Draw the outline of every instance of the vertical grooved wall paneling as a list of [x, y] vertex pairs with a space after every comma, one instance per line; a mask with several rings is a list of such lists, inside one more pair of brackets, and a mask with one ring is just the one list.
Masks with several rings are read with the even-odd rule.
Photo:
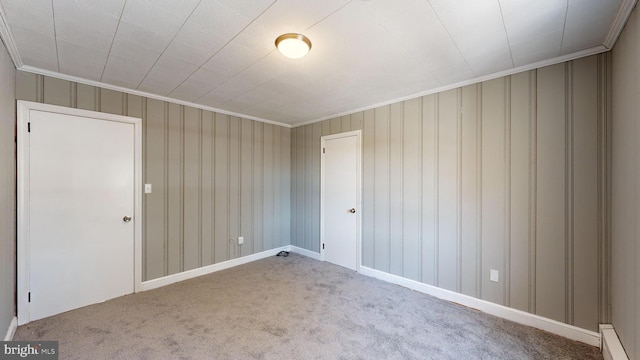
[[[201, 197], [200, 201], [201, 209], [201, 235], [201, 239], [200, 266], [208, 265], [213, 263], [214, 220], [212, 221], [214, 214], [214, 190], [213, 186], [214, 182], [214, 113], [207, 111], [201, 111], [202, 130], [200, 134], [201, 142], [201, 178], [200, 182], [201, 190]], [[245, 245], [247, 248], [252, 249], [251, 245]]]
[[402, 173], [415, 175], [403, 177], [402, 217], [403, 225], [402, 231], [404, 240], [402, 257], [403, 269], [403, 276], [415, 280], [420, 280], [421, 266], [420, 258], [421, 198], [421, 178], [422, 172], [421, 165], [421, 146], [422, 124], [421, 119], [422, 103], [420, 98], [404, 102], [403, 114], [405, 119], [403, 129], [403, 150]]
[[[278, 198], [282, 196], [281, 191], [281, 175], [279, 171], [282, 165], [282, 161], [280, 160], [281, 148], [278, 144], [282, 143], [281, 139], [282, 133], [279, 127], [274, 127], [274, 134], [273, 165], [274, 173], [273, 194], [274, 198]], [[275, 217], [275, 221], [271, 222], [274, 224], [273, 229], [272, 247], [276, 247], [281, 245], [281, 238], [280, 227], [276, 224], [280, 223], [278, 221], [282, 215], [282, 212], [277, 202], [274, 201], [272, 211]]]
[[230, 116], [229, 118], [228, 165], [229, 163], [228, 184], [229, 189], [228, 196], [229, 212], [228, 233], [229, 251], [228, 258], [232, 259], [239, 257], [239, 247], [237, 239], [240, 234], [240, 219], [241, 213], [240, 200], [240, 150], [240, 119], [236, 117]]
[[[363, 191], [362, 203], [363, 209], [361, 209], [363, 226], [362, 229], [362, 238], [375, 239], [375, 185], [373, 180], [375, 179], [375, 148], [374, 144], [375, 140], [375, 119], [373, 110], [368, 110], [363, 113], [362, 129], [363, 131], [363, 171], [362, 175]], [[363, 266], [374, 268], [375, 250], [375, 245], [374, 241], [362, 242]]]
[[[143, 195], [143, 218], [140, 223], [143, 229], [143, 280], [149, 280], [255, 253], [291, 243], [291, 177], [292, 133], [291, 129], [161, 101], [39, 75], [16, 71], [16, 95], [17, 99], [138, 117], [143, 120], [143, 182], [153, 184], [153, 193]], [[237, 236], [244, 236], [244, 245], [238, 245]]]
[[598, 282], [593, 280], [598, 278], [598, 217], [600, 213], [598, 209], [598, 75], [597, 58], [591, 57], [574, 61], [571, 82], [573, 99], [572, 104], [572, 130], [573, 138], [571, 151], [572, 155], [573, 174], [572, 179], [572, 243], [573, 260], [572, 273], [573, 324], [586, 328], [598, 322], [598, 297], [591, 294], [598, 294]]
[[203, 197], [201, 184], [202, 174], [202, 152], [201, 148], [202, 134], [202, 126], [201, 111], [193, 108], [184, 108], [184, 126], [183, 137], [184, 151], [183, 158], [184, 162], [183, 171], [184, 177], [182, 189], [183, 189], [183, 255], [183, 269], [188, 270], [200, 267], [202, 247], [201, 238], [202, 227], [201, 226], [201, 201]]
[[437, 253], [438, 263], [436, 284], [440, 287], [454, 291], [458, 291], [458, 258], [457, 253], [458, 231], [458, 166], [458, 116], [459, 112], [458, 91], [454, 89], [441, 93], [438, 98], [437, 151], [437, 227]]
[[143, 265], [144, 279], [154, 279], [165, 275], [165, 235], [166, 209], [165, 192], [166, 184], [165, 169], [166, 165], [165, 152], [166, 143], [164, 138], [166, 131], [166, 124], [164, 114], [164, 103], [153, 99], [147, 99], [147, 117], [144, 126], [147, 141], [145, 149], [147, 154], [143, 165], [146, 181], [153, 185], [153, 192], [144, 196], [146, 203], [144, 210], [144, 226], [146, 233], [143, 243], [144, 250], [143, 257]]
[[[17, 90], [16, 88], [17, 72], [4, 44], [0, 48], [0, 118], [3, 118], [0, 122], [0, 329], [11, 329], [11, 324], [16, 313], [15, 293], [16, 285], [16, 265], [17, 261], [16, 252], [16, 221], [17, 217], [16, 200], [17, 195], [16, 188], [16, 158], [17, 144], [15, 139], [16, 131], [16, 109], [15, 102]], [[37, 86], [33, 82], [32, 87]], [[20, 90], [23, 94], [26, 90]], [[30, 96], [36, 96], [35, 92]]]
[[254, 232], [253, 253], [257, 253], [262, 251], [265, 249], [264, 238], [264, 227], [263, 214], [264, 194], [266, 190], [264, 186], [263, 148], [264, 138], [264, 123], [254, 123], [253, 136], [253, 176], [253, 189], [254, 193], [253, 198], [253, 226]]
[[183, 149], [184, 120], [182, 107], [176, 104], [167, 104], [168, 140], [167, 192], [167, 224], [168, 228], [167, 239], [167, 255], [166, 257], [168, 273], [171, 274], [180, 272], [182, 268], [183, 243], [184, 239], [182, 229], [183, 219], [184, 215], [183, 210], [183, 184], [184, 164]]
[[[390, 194], [389, 179], [391, 174], [389, 159], [389, 106], [379, 108], [375, 109], [374, 116], [375, 121], [374, 136], [374, 151], [375, 155], [374, 164], [374, 192], [375, 196], [374, 200], [374, 238], [372, 239], [374, 243], [374, 268], [384, 271], [389, 272], [390, 234], [389, 228], [390, 210]], [[369, 240], [363, 238], [363, 244]], [[363, 155], [367, 153], [365, 148]]]
[[461, 266], [459, 279], [461, 283], [460, 292], [467, 295], [478, 297], [479, 293], [476, 274], [478, 266], [477, 255], [479, 251], [477, 244], [479, 237], [478, 227], [479, 213], [478, 208], [479, 204], [478, 179], [478, 155], [480, 155], [478, 138], [480, 129], [478, 125], [478, 86], [469, 86], [462, 89], [461, 110], [461, 164], [461, 172], [460, 176], [461, 184], [460, 196], [461, 202], [461, 222], [460, 226], [461, 246]]
[[422, 99], [422, 170], [422, 235], [421, 233], [422, 241], [421, 264], [422, 270], [421, 281], [430, 285], [436, 285], [436, 273], [437, 263], [436, 247], [438, 234], [437, 233], [437, 184], [436, 180], [437, 174], [436, 166], [437, 148], [437, 128], [438, 106], [437, 108], [438, 94], [426, 96]]
[[[481, 286], [482, 290], [481, 295], [483, 299], [500, 304], [505, 305], [504, 290], [504, 272], [505, 268], [504, 255], [507, 246], [504, 231], [506, 219], [505, 198], [505, 192], [507, 188], [505, 182], [505, 172], [507, 168], [505, 162], [505, 153], [506, 149], [505, 138], [505, 110], [507, 105], [505, 99], [506, 86], [504, 77], [483, 83], [482, 106], [482, 195], [482, 237], [483, 241], [481, 253], [482, 261], [481, 275], [482, 279]], [[490, 270], [497, 270], [499, 274], [499, 282], [489, 281]]]
[[322, 131], [322, 127], [321, 123], [316, 123], [311, 125], [310, 138], [308, 143], [310, 147], [306, 153], [308, 162], [311, 167], [311, 177], [306, 180], [308, 186], [310, 186], [311, 206], [305, 210], [305, 215], [311, 221], [310, 234], [309, 240], [312, 245], [313, 251], [320, 252], [320, 223], [320, 180], [320, 140]]
[[566, 248], [566, 228], [567, 224], [565, 199], [566, 193], [566, 113], [565, 64], [558, 64], [538, 70], [538, 115], [537, 138], [538, 142], [537, 181], [538, 185], [537, 204], [536, 295], [536, 308], [538, 314], [560, 321], [566, 321], [566, 278], [565, 274]]
[[319, 252], [319, 241], [314, 241], [313, 225], [316, 220], [316, 216], [319, 212], [319, 209], [313, 207], [314, 175], [314, 155], [319, 156], [319, 148], [315, 152], [313, 148], [314, 142], [312, 137], [314, 125], [303, 127], [304, 138], [303, 142], [304, 150], [304, 159], [302, 163], [305, 167], [303, 184], [304, 182], [304, 202], [303, 219], [304, 225], [303, 229], [304, 233], [304, 247], [313, 251]]
[[531, 109], [533, 105], [530, 100], [532, 96], [530, 84], [531, 78], [529, 73], [522, 73], [511, 76], [511, 129], [510, 133], [511, 153], [511, 172], [510, 185], [511, 189], [510, 204], [511, 215], [510, 230], [510, 281], [509, 292], [510, 306], [523, 311], [530, 311], [529, 305], [530, 269], [530, 214], [531, 206], [530, 202], [531, 170], [530, 154], [531, 142]]
[[271, 248], [274, 242], [273, 235], [273, 226], [272, 221], [275, 217], [273, 204], [274, 190], [273, 192], [274, 182], [274, 178], [275, 172], [273, 171], [274, 157], [274, 126], [270, 124], [264, 124], [264, 139], [262, 156], [263, 158], [263, 170], [264, 174], [263, 181], [264, 190], [263, 213], [263, 242], [266, 248]]
[[292, 146], [292, 129], [283, 127], [276, 127], [281, 133], [281, 140], [279, 144], [281, 151], [277, 159], [280, 159], [280, 167], [274, 170], [280, 174], [280, 186], [281, 192], [277, 202], [279, 209], [278, 215], [281, 217], [277, 221], [280, 231], [280, 246], [290, 245], [292, 241], [292, 234], [290, 228], [292, 214], [290, 205], [291, 201], [291, 187], [292, 179], [291, 172], [292, 164], [291, 160]]
[[403, 180], [403, 135], [402, 130], [404, 126], [402, 102], [389, 105], [389, 146], [390, 150], [389, 165], [389, 171], [390, 183], [389, 187], [390, 207], [389, 221], [390, 239], [390, 244], [395, 245], [389, 247], [388, 255], [389, 257], [389, 273], [396, 275], [403, 276], [403, 258], [404, 234], [402, 224], [404, 215], [403, 210], [403, 188], [402, 184]]
[[640, 260], [640, 193], [640, 150], [639, 143], [640, 125], [638, 121], [640, 110], [640, 70], [638, 66], [640, 59], [640, 7], [636, 6], [629, 18], [609, 57], [602, 57], [598, 59], [601, 63], [601, 69], [608, 69], [611, 81], [607, 82], [605, 77], [600, 77], [599, 88], [611, 97], [611, 107], [600, 106], [597, 113], [601, 116], [610, 113], [612, 121], [605, 127], [600, 127], [600, 148], [610, 147], [609, 159], [602, 159], [600, 165], [601, 184], [599, 190], [611, 195], [610, 198], [602, 197], [603, 202], [611, 201], [607, 207], [611, 213], [602, 212], [602, 230], [599, 234], [610, 232], [611, 242], [601, 247], [599, 280], [601, 293], [602, 315], [610, 319], [629, 359], [640, 360]]
[[[607, 76], [607, 66], [599, 66], [606, 55], [598, 55], [526, 72], [393, 104], [292, 129], [292, 225], [292, 244], [319, 252], [319, 138], [324, 135], [357, 129], [363, 129], [362, 265], [596, 331], [606, 305], [598, 300], [601, 286], [608, 286], [606, 278], [598, 283], [599, 249], [606, 247], [606, 232], [598, 231], [598, 221], [606, 205], [606, 189], [599, 185], [599, 164], [606, 156], [599, 129], [606, 127], [606, 112], [599, 111], [608, 102], [602, 82]], [[490, 280], [490, 269], [499, 271], [498, 283]]]
[[[253, 153], [252, 149], [253, 145], [253, 128], [252, 121], [245, 119], [241, 119], [241, 140], [240, 138], [241, 147], [240, 153], [241, 159], [240, 179], [239, 183], [240, 187], [240, 216], [239, 233], [248, 240], [253, 238], [253, 196], [254, 192], [253, 181]], [[252, 247], [248, 241], [241, 248], [241, 256], [245, 256], [251, 254]], [[289, 226], [289, 221], [286, 225]]]

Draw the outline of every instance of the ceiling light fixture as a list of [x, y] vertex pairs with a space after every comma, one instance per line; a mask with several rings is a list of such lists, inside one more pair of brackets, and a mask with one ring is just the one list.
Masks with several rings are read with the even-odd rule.
[[301, 34], [293, 33], [287, 33], [277, 37], [275, 41], [275, 45], [282, 54], [287, 57], [293, 59], [301, 58], [307, 54], [311, 48], [311, 41], [305, 36]]

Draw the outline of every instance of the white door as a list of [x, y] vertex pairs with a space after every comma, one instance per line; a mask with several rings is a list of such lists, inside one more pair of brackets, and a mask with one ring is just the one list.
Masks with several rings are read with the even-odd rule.
[[360, 212], [359, 204], [360, 180], [360, 132], [357, 131], [322, 137], [322, 207], [322, 251], [324, 260], [357, 271], [359, 264], [359, 234]]
[[28, 205], [28, 228], [28, 317], [20, 322], [35, 320], [130, 293], [134, 291], [134, 155], [135, 139], [134, 124], [41, 111], [31, 110], [29, 115], [28, 154]]

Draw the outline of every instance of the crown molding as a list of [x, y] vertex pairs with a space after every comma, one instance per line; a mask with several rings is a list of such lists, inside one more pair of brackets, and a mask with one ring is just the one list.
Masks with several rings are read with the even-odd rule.
[[127, 88], [98, 81], [86, 79], [26, 65], [24, 65], [17, 70], [43, 75], [60, 79], [84, 84], [130, 94], [187, 106], [245, 119], [271, 124], [288, 128], [293, 127], [289, 124], [261, 118], [217, 108], [164, 96]]
[[435, 88], [374, 104], [348, 111], [333, 114], [312, 120], [294, 124], [290, 127], [294, 128], [311, 124], [330, 119], [376, 108], [412, 99], [466, 86], [469, 85], [523, 72], [573, 60], [609, 51], [610, 49], [603, 45], [592, 48], [542, 61], [513, 68], [498, 72], [477, 77], [467, 80]]
[[0, 3], [0, 36], [14, 64], [14, 66], [18, 69], [24, 66], [24, 65], [17, 49], [13, 36], [6, 20], [6, 16], [3, 8]]
[[142, 91], [130, 89], [123, 87], [101, 82], [64, 74], [48, 70], [30, 66], [24, 64], [16, 46], [13, 36], [6, 20], [6, 16], [2, 6], [0, 3], [0, 37], [4, 44], [17, 70], [38, 74], [98, 87], [122, 92], [154, 99], [178, 104], [223, 114], [289, 128], [293, 127], [289, 124], [225, 110], [191, 102], [154, 94]]
[[6, 16], [3, 8], [0, 3], [0, 35], [15, 66], [19, 70], [48, 76], [70, 81], [113, 90], [154, 99], [183, 105], [214, 112], [289, 128], [293, 128], [363, 111], [423, 96], [429, 95], [472, 84], [522, 72], [604, 52], [611, 50], [623, 30], [626, 23], [638, 0], [623, 0], [605, 40], [602, 45], [574, 53], [530, 64], [525, 65], [451, 84], [362, 107], [332, 114], [311, 120], [291, 124], [229, 111], [222, 109], [132, 89], [64, 74], [30, 66], [24, 65], [17, 48], [12, 34], [6, 20]]
[[612, 49], [615, 43], [623, 30], [630, 15], [637, 3], [637, 0], [624, 0], [617, 14], [606, 38], [603, 45], [609, 49]]

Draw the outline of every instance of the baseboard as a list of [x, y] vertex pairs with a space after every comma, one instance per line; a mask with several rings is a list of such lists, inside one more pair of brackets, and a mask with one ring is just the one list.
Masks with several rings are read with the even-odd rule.
[[604, 360], [629, 360], [629, 359], [615, 330], [612, 324], [600, 324], [601, 344], [601, 349], [603, 356]]
[[308, 257], [317, 260], [321, 260], [321, 258], [320, 253], [314, 252], [306, 249], [291, 245], [289, 251]]
[[17, 329], [18, 319], [14, 316], [9, 324], [9, 326], [6, 334], [4, 338], [4, 341], [12, 341], [14, 336]]
[[174, 283], [186, 280], [219, 271], [237, 266], [269, 257], [274, 256], [279, 252], [284, 250], [288, 251], [291, 246], [286, 246], [268, 250], [262, 252], [210, 265], [155, 279], [142, 282], [141, 287], [141, 291], [146, 291], [169, 285]]
[[412, 280], [363, 266], [359, 269], [361, 274], [399, 285], [417, 291], [445, 300], [457, 303], [496, 316], [525, 325], [533, 327], [553, 333], [567, 338], [594, 346], [600, 346], [600, 334], [596, 332], [591, 331], [550, 319], [476, 298]]

